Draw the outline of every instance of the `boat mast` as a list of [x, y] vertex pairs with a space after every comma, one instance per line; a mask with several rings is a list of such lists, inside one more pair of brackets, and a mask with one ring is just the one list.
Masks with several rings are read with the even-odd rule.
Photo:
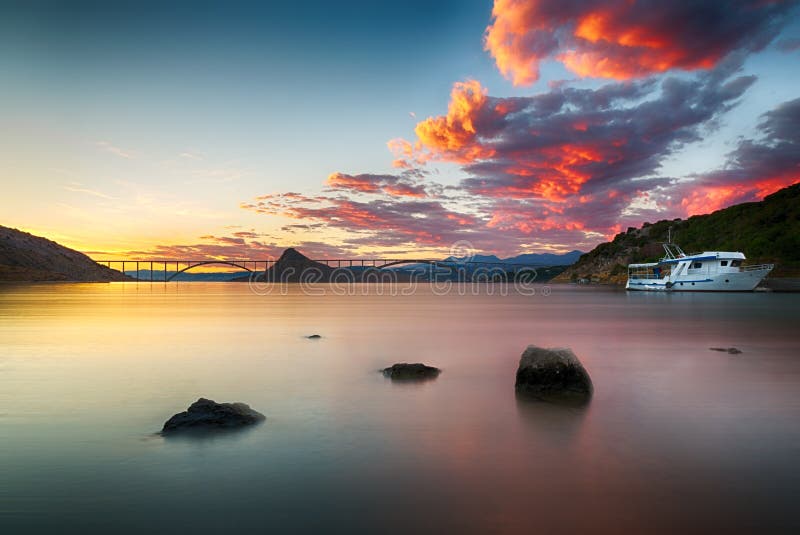
[[674, 259], [674, 256], [670, 248], [671, 240], [671, 225], [668, 229], [668, 233], [667, 242], [662, 244], [666, 254], [663, 260], [667, 260]]

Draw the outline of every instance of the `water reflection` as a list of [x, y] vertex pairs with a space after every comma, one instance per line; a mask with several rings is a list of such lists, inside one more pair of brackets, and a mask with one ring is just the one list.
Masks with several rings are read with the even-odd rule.
[[[551, 295], [433, 295], [421, 289], [417, 295], [254, 295], [236, 284], [1, 286], [0, 290], [0, 527], [4, 533], [51, 533], [67, 526], [81, 533], [139, 533], [153, 530], [202, 533], [272, 531], [313, 533], [325, 530], [408, 532], [633, 532], [640, 533], [789, 531], [799, 527], [794, 512], [799, 493], [800, 347], [795, 325], [800, 305], [796, 296], [775, 294], [668, 295], [554, 287]], [[596, 390], [590, 404], [577, 408], [517, 398], [513, 378], [522, 352], [528, 344], [573, 348], [591, 376]], [[171, 415], [199, 397], [240, 400], [268, 415], [264, 424], [230, 433], [165, 438], [151, 435]], [[433, 364], [445, 371], [435, 381], [396, 383], [379, 374], [387, 364], [409, 359]], [[744, 352], [733, 358], [708, 347], [738, 347]], [[304, 337], [312, 333], [324, 335], [314, 344]]]
[[164, 440], [177, 442], [182, 441], [194, 442], [196, 441], [209, 442], [230, 440], [241, 437], [245, 437], [249, 433], [255, 432], [256, 428], [266, 425], [266, 422], [260, 422], [247, 426], [211, 429], [203, 428], [190, 428], [174, 431], [168, 433], [158, 432], [151, 435], [154, 437], [160, 437]]
[[550, 403], [534, 399], [524, 394], [517, 393], [515, 397], [517, 412], [520, 420], [526, 428], [540, 436], [545, 436], [555, 444], [561, 446], [567, 446], [577, 439], [589, 411], [589, 402], [557, 403]]

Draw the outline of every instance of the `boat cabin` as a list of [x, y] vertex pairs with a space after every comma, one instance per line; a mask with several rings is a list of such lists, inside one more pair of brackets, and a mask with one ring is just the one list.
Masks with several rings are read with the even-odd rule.
[[681, 275], [693, 276], [714, 275], [726, 273], [735, 273], [739, 272], [745, 259], [744, 255], [739, 252], [705, 252], [688, 255], [683, 258], [663, 259], [659, 264], [674, 266], [673, 273], [676, 277]]

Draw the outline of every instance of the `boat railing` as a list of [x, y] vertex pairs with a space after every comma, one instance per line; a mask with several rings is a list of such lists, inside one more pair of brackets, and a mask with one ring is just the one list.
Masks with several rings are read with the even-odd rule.
[[690, 259], [690, 257], [701, 256], [705, 252], [701, 252], [683, 253], [683, 252], [676, 255], [667, 255], [660, 260], [665, 261], [680, 261]]
[[652, 279], [657, 280], [663, 278], [663, 275], [657, 275], [652, 273], [648, 274], [639, 274], [633, 273], [629, 275], [629, 278], [634, 280], [647, 279]]
[[741, 271], [756, 271], [768, 269], [770, 270], [774, 268], [774, 264], [760, 264], [756, 265], [751, 265], [743, 266], [741, 267]]

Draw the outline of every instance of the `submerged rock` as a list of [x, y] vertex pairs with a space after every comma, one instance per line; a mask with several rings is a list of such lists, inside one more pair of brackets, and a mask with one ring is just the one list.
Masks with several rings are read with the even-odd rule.
[[516, 376], [515, 388], [517, 393], [527, 395], [534, 398], [547, 401], [588, 401], [593, 393], [593, 387], [590, 377], [579, 360], [569, 348], [543, 348], [531, 345], [527, 347], [521, 357]]
[[740, 354], [743, 352], [737, 348], [733, 347], [726, 348], [720, 347], [710, 347], [709, 349], [713, 351], [724, 352], [726, 352], [730, 354]]
[[322, 338], [321, 335], [317, 334], [314, 334], [306, 336], [307, 339], [320, 339]]
[[254, 424], [265, 420], [265, 416], [243, 403], [217, 403], [210, 399], [200, 398], [190, 406], [188, 410], [174, 415], [163, 426], [162, 433], [166, 434], [180, 431], [197, 430], [232, 429]]
[[423, 380], [436, 378], [441, 373], [440, 369], [420, 363], [398, 363], [382, 370], [382, 373], [387, 377], [393, 380]]

